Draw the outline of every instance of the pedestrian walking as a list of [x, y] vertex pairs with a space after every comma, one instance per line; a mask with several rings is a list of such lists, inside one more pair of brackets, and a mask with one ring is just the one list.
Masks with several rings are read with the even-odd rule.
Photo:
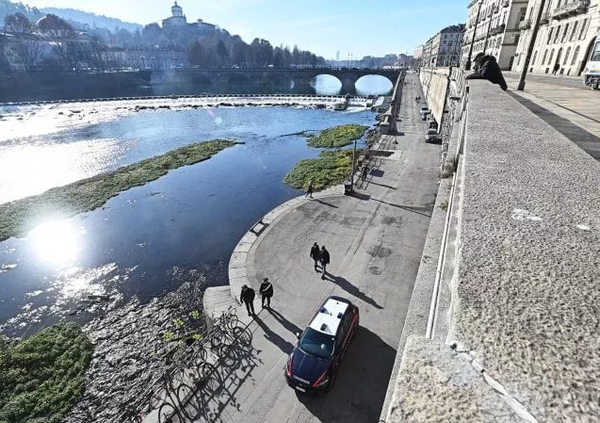
[[326, 267], [330, 262], [330, 255], [328, 251], [324, 245], [321, 247], [320, 256], [320, 260], [322, 268], [322, 274], [321, 279], [325, 279], [325, 274], [327, 273], [326, 268]]
[[254, 289], [246, 285], [243, 285], [241, 291], [240, 301], [245, 304], [249, 316], [255, 315], [254, 306], [253, 304], [255, 296], [255, 292]]
[[555, 75], [556, 75], [560, 68], [560, 63], [557, 61], [554, 66], [553, 69], [552, 74]]
[[367, 177], [370, 170], [370, 168], [366, 165], [365, 165], [362, 170], [361, 180], [364, 181], [365, 181]]
[[273, 286], [269, 280], [268, 278], [264, 278], [263, 281], [260, 286], [259, 291], [261, 295], [262, 304], [262, 308], [265, 308], [270, 309], [270, 300], [273, 295]]
[[313, 198], [312, 193], [313, 195], [313, 183], [311, 179], [309, 182], [309, 184], [307, 190], [304, 197], [307, 198], [307, 197], [312, 199]]
[[314, 268], [318, 273], [318, 263], [320, 259], [320, 249], [316, 241], [311, 248], [310, 252], [310, 256], [314, 261]]

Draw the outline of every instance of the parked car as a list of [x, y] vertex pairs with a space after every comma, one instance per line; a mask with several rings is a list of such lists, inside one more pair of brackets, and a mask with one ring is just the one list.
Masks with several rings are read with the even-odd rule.
[[432, 128], [427, 130], [427, 132], [425, 136], [425, 141], [429, 143], [438, 143], [442, 141], [440, 134], [438, 134], [437, 129]]
[[420, 109], [420, 113], [421, 115], [425, 114], [429, 114], [430, 112], [429, 108], [426, 106], [422, 106]]
[[337, 296], [330, 296], [320, 307], [302, 334], [297, 334], [299, 339], [297, 345], [289, 356], [285, 369], [285, 377], [289, 386], [302, 393], [311, 393], [330, 389], [334, 384], [339, 366], [346, 351], [359, 326], [359, 309], [348, 300]]

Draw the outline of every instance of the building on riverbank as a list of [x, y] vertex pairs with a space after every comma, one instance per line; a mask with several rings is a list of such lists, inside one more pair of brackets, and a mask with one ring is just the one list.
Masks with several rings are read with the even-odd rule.
[[[580, 75], [584, 68], [600, 26], [600, 0], [551, 0], [546, 2], [542, 15], [529, 67], [529, 72], [547, 74], [552, 73], [576, 76]], [[524, 64], [524, 60], [540, 5], [541, 0], [529, 0], [529, 7], [522, 23], [521, 37], [516, 48], [516, 58], [512, 67], [512, 71], [522, 71]]]
[[471, 60], [480, 52], [495, 56], [501, 69], [506, 70], [511, 69], [515, 60], [515, 56], [521, 35], [521, 30], [529, 28], [526, 19], [528, 4], [532, 0], [472, 0], [468, 6], [466, 30], [462, 50], [462, 63], [466, 63], [473, 42], [473, 48], [471, 56]]
[[423, 66], [431, 67], [448, 66], [457, 66], [460, 61], [460, 56], [465, 24], [459, 24], [446, 27], [429, 39], [423, 47], [422, 52], [422, 62]]

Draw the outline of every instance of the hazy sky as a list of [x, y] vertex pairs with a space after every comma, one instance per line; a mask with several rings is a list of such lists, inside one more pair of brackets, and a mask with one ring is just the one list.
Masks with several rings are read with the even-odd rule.
[[[350, 54], [359, 59], [366, 55], [380, 56], [389, 53], [412, 53], [416, 47], [445, 26], [465, 22], [468, 0], [246, 0], [216, 0], [210, 1], [188, 0], [177, 0], [190, 22], [199, 18], [228, 30], [232, 34], [238, 34], [248, 43], [257, 37], [267, 39], [275, 46], [282, 44], [292, 46], [296, 43], [299, 48], [311, 51], [328, 59], [334, 59], [338, 50], [342, 60], [347, 60]], [[156, 22], [170, 15], [171, 0], [21, 0], [27, 5], [41, 7], [53, 6], [74, 8], [141, 24]]]

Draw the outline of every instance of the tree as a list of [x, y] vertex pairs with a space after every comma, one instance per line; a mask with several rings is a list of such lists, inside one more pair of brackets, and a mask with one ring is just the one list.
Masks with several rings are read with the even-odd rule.
[[24, 14], [20, 12], [14, 14], [6, 15], [4, 21], [4, 31], [9, 32], [20, 34], [29, 34], [33, 32], [34, 26]]
[[142, 38], [145, 44], [149, 45], [153, 45], [158, 44], [162, 35], [162, 30], [160, 26], [156, 23], [152, 23], [147, 25], [143, 29], [142, 34]]
[[206, 52], [204, 46], [198, 41], [200, 40], [195, 40], [188, 48], [187, 52], [188, 60], [192, 65], [197, 66], [202, 66], [206, 64]]
[[38, 28], [40, 32], [49, 36], [55, 39], [66, 38], [71, 36], [74, 34], [74, 30], [72, 26], [67, 22], [56, 15], [52, 14], [48, 14], [38, 22]]
[[219, 40], [216, 47], [216, 55], [218, 59], [219, 65], [220, 66], [229, 66], [229, 53], [225, 45], [222, 40]]

